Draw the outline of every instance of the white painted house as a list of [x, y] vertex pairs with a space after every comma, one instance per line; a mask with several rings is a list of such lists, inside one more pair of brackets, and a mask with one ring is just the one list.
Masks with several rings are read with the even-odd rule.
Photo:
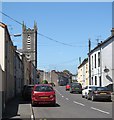
[[112, 29], [112, 35], [104, 41], [98, 44], [98, 46], [97, 46], [92, 50], [91, 51], [89, 54], [90, 55], [91, 69], [91, 79], [90, 83], [93, 85], [104, 86], [106, 86], [113, 83], [113, 78], [112, 74], [113, 76], [114, 65], [113, 67], [114, 63], [113, 65], [114, 60], [113, 56], [114, 52], [114, 29]]

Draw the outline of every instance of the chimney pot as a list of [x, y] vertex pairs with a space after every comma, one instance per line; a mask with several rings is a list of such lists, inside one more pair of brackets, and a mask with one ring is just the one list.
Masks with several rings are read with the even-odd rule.
[[114, 28], [112, 28], [111, 33], [112, 36], [114, 36]]

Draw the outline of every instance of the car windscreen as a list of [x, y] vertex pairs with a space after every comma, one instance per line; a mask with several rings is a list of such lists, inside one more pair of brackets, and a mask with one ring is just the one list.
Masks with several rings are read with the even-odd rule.
[[48, 92], [53, 91], [53, 88], [50, 86], [37, 86], [35, 89], [35, 91], [40, 92]]

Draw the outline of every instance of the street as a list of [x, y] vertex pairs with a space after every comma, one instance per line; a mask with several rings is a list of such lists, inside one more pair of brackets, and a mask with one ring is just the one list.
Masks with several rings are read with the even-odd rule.
[[35, 119], [38, 118], [112, 118], [112, 102], [99, 101], [95, 101], [93, 102], [84, 98], [82, 98], [81, 94], [72, 94], [68, 91], [65, 90], [65, 86], [60, 86], [58, 87], [54, 87], [54, 88], [56, 92], [56, 96], [57, 100], [56, 103], [57, 103], [55, 107], [54, 106], [44, 105], [37, 106], [33, 107], [33, 111]]

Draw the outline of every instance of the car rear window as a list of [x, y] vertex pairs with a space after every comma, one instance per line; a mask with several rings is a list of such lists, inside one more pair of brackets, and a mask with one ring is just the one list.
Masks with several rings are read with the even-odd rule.
[[90, 86], [88, 87], [93, 90], [97, 87], [94, 86]]
[[81, 88], [82, 87], [80, 83], [76, 83], [72, 84], [73, 87], [77, 87]]
[[97, 87], [96, 90], [99, 91], [109, 91], [109, 89], [105, 87]]
[[35, 89], [35, 91], [42, 92], [48, 92], [53, 91], [53, 88], [50, 86], [37, 86]]

